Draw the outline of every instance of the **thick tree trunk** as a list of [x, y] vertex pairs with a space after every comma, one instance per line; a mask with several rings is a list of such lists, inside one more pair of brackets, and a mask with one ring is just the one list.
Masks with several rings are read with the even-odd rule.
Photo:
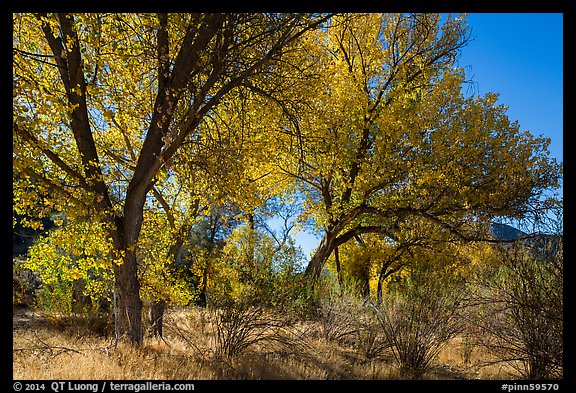
[[142, 302], [140, 296], [140, 285], [138, 280], [137, 271], [136, 255], [134, 251], [126, 251], [122, 264], [114, 266], [116, 298], [116, 308], [115, 312], [116, 320], [116, 331], [120, 340], [129, 342], [135, 345], [141, 345], [143, 341], [142, 318]]
[[[140, 297], [140, 285], [138, 277], [138, 269], [135, 248], [134, 244], [140, 229], [140, 225], [127, 225], [127, 222], [138, 222], [138, 220], [131, 220], [117, 217], [109, 222], [116, 228], [110, 234], [114, 242], [114, 247], [118, 255], [122, 255], [122, 263], [114, 265], [115, 288], [114, 301], [115, 331], [117, 340], [125, 341], [137, 346], [141, 345], [143, 341], [142, 316], [142, 301]], [[127, 229], [132, 229], [132, 231], [127, 231]], [[131, 217], [137, 217], [137, 214]]]
[[312, 279], [313, 282], [317, 280], [320, 275], [326, 261], [329, 257], [335, 247], [335, 243], [336, 235], [332, 233], [327, 232], [321, 242], [312, 258], [308, 264], [305, 273], [306, 276]]

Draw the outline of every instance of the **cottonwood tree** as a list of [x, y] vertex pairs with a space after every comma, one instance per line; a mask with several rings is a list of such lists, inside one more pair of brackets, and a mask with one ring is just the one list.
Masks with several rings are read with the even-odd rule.
[[328, 28], [315, 30], [313, 37], [308, 36], [308, 54], [300, 67], [316, 77], [310, 78], [306, 89], [294, 85], [293, 94], [300, 97], [297, 111], [276, 104], [279, 111], [296, 114], [277, 126], [285, 143], [279, 145], [278, 169], [298, 179], [307, 197], [307, 211], [324, 235], [305, 272], [309, 277], [317, 277], [329, 256], [341, 245], [364, 233], [379, 233], [395, 243], [403, 226], [423, 220], [433, 223], [433, 231], [446, 231], [453, 240], [472, 240], [479, 237], [477, 222], [496, 216], [521, 217], [539, 203], [540, 197], [547, 188], [557, 186], [562, 167], [547, 155], [549, 140], [520, 130], [519, 124], [508, 119], [506, 106], [498, 104], [496, 94], [466, 97], [461, 90], [466, 74], [457, 65], [458, 52], [468, 41], [465, 17], [449, 17], [444, 23], [437, 14], [355, 14], [333, 17]]
[[[13, 14], [13, 71], [14, 75], [13, 148], [14, 171], [22, 176], [15, 178], [15, 210], [35, 210], [40, 214], [52, 209], [66, 210], [72, 218], [75, 212], [90, 213], [104, 223], [115, 251], [114, 277], [117, 296], [117, 326], [122, 337], [135, 344], [142, 344], [140, 284], [138, 280], [136, 250], [148, 197], [160, 172], [169, 167], [176, 153], [188, 138], [199, 132], [199, 125], [208, 114], [215, 110], [222, 98], [262, 70], [264, 66], [281, 58], [283, 51], [306, 32], [320, 25], [328, 15], [282, 14]], [[34, 206], [34, 194], [17, 191], [33, 184], [37, 195], [55, 191], [59, 194], [43, 206]], [[137, 158], [134, 166], [120, 165], [118, 158], [128, 158], [127, 145]]]
[[[150, 300], [150, 319], [153, 331], [160, 335], [163, 313], [167, 303], [186, 303], [190, 296], [182, 296], [186, 291], [179, 290], [180, 285], [172, 279], [170, 272], [180, 271], [182, 252], [189, 242], [191, 229], [196, 223], [209, 216], [212, 220], [214, 211], [227, 207], [232, 208], [227, 216], [221, 215], [219, 219], [229, 221], [245, 220], [249, 222], [252, 234], [258, 211], [267, 200], [281, 191], [283, 183], [271, 180], [274, 176], [269, 168], [272, 163], [266, 153], [270, 141], [264, 130], [243, 127], [244, 124], [256, 121], [258, 101], [252, 99], [242, 87], [222, 97], [217, 112], [210, 113], [198, 128], [196, 135], [189, 137], [173, 157], [170, 165], [159, 172], [152, 188], [152, 202], [145, 207], [145, 217], [138, 247], [141, 270], [140, 275], [142, 283], [148, 288], [144, 292]], [[207, 270], [202, 275], [202, 288], [198, 296], [206, 296]], [[288, 233], [283, 233], [277, 240], [280, 249], [286, 240]], [[210, 264], [208, 259], [199, 255], [196, 259], [204, 261], [205, 269]], [[203, 250], [196, 249], [200, 254], [204, 254]]]

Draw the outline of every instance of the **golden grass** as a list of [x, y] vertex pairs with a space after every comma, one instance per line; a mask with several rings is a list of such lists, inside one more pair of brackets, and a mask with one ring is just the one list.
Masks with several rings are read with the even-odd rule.
[[[386, 353], [376, 359], [368, 360], [353, 348], [333, 342], [328, 342], [315, 333], [318, 329], [310, 324], [297, 327], [301, 337], [299, 350], [292, 350], [288, 347], [253, 346], [234, 359], [224, 360], [215, 356], [214, 345], [215, 339], [213, 327], [207, 318], [204, 310], [171, 311], [165, 326], [165, 340], [147, 338], [141, 349], [119, 344], [115, 346], [112, 338], [97, 334], [86, 327], [80, 328], [76, 325], [64, 324], [57, 319], [50, 321], [44, 317], [29, 311], [14, 313], [13, 348], [13, 378], [19, 380], [124, 380], [202, 380], [225, 379], [291, 379], [314, 380], [337, 379], [401, 379], [391, 353]], [[442, 350], [424, 379], [493, 379], [514, 378], [513, 369], [507, 365], [495, 365], [482, 367], [482, 362], [490, 358], [478, 348], [472, 350], [470, 359], [466, 359], [462, 338], [455, 338]]]

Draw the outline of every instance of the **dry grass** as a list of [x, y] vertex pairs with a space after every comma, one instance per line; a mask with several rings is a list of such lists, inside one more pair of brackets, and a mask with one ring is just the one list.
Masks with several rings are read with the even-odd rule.
[[[393, 357], [387, 352], [375, 359], [367, 360], [357, 349], [322, 338], [318, 324], [310, 322], [294, 326], [294, 335], [300, 336], [299, 345], [295, 347], [253, 345], [236, 358], [225, 360], [215, 354], [215, 329], [205, 310], [170, 311], [165, 323], [165, 340], [147, 339], [143, 348], [135, 348], [119, 344], [115, 347], [113, 340], [88, 326], [77, 323], [65, 323], [60, 319], [50, 319], [29, 311], [19, 311], [14, 314], [13, 345], [13, 378], [20, 380], [100, 380], [104, 379], [159, 380], [269, 379], [301, 379], [305, 380], [348, 379], [402, 379], [394, 363]], [[450, 342], [441, 352], [424, 379], [493, 379], [514, 378], [513, 369], [508, 365], [482, 366], [483, 362], [489, 361], [487, 354], [476, 348], [467, 354], [462, 338], [458, 337]]]

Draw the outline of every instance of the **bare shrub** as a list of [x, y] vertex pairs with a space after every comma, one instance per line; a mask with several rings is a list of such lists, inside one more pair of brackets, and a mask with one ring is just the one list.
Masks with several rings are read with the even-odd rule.
[[305, 352], [305, 347], [302, 340], [289, 329], [292, 325], [292, 321], [277, 315], [263, 307], [245, 302], [237, 302], [224, 308], [211, 308], [211, 314], [216, 334], [215, 353], [217, 357], [222, 357], [229, 360], [237, 357], [248, 348], [258, 344], [261, 350], [271, 353], [279, 351], [300, 352]]
[[484, 339], [479, 343], [497, 358], [496, 362], [509, 362], [524, 379], [538, 379], [561, 378], [563, 367], [563, 269], [562, 238], [557, 238], [546, 247], [542, 247], [542, 243], [530, 245], [519, 243], [509, 247], [499, 249], [501, 264], [499, 268], [478, 277], [476, 296], [479, 311], [474, 321], [484, 333]]
[[372, 359], [381, 355], [390, 345], [381, 327], [370, 300], [361, 295], [359, 288], [352, 280], [346, 281], [339, 281], [333, 278], [325, 278], [317, 292], [316, 305], [317, 322], [319, 323], [321, 336], [325, 339], [354, 347], [358, 351], [367, 359]]
[[334, 279], [325, 278], [318, 290], [316, 296], [316, 312], [321, 329], [321, 334], [324, 339], [344, 343], [353, 343], [353, 341], [358, 329], [358, 325], [357, 321], [361, 314], [361, 304], [363, 300], [355, 293], [352, 286], [342, 285]]
[[452, 281], [451, 277], [443, 277], [426, 268], [421, 267], [414, 270], [408, 279], [399, 284], [385, 296], [381, 305], [375, 310], [383, 330], [390, 341], [392, 353], [399, 367], [401, 376], [410, 379], [418, 379], [427, 371], [431, 363], [446, 344], [463, 330], [463, 321], [459, 313], [464, 299], [464, 290], [462, 285]]
[[364, 302], [362, 305], [362, 312], [356, 320], [355, 341], [355, 348], [361, 352], [367, 359], [373, 359], [382, 355], [386, 350], [390, 349], [391, 345], [390, 341], [381, 326], [375, 309], [370, 302]]

